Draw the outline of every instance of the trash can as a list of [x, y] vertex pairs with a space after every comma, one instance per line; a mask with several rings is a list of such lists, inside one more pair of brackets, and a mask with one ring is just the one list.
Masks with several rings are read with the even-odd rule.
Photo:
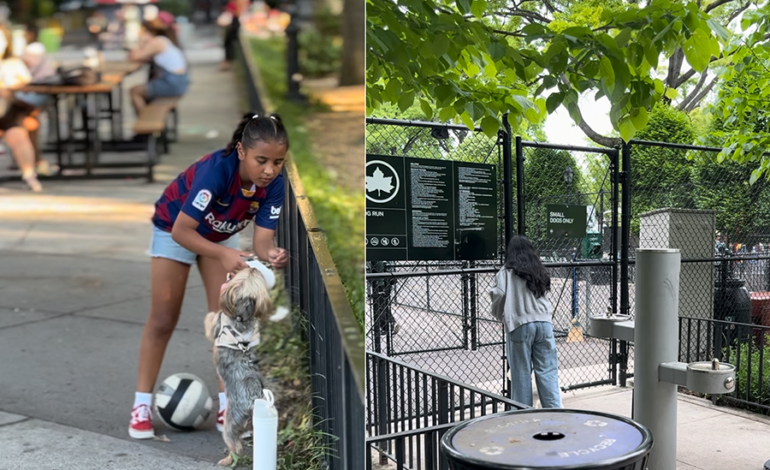
[[[745, 281], [738, 279], [728, 278], [723, 282], [718, 278], [715, 283], [714, 300], [714, 319], [730, 322], [750, 324], [752, 305], [750, 295], [745, 286]], [[714, 325], [715, 357], [722, 359], [723, 348], [736, 345], [738, 339], [745, 339], [751, 335], [751, 327], [720, 323]]]
[[580, 470], [644, 470], [653, 444], [652, 435], [646, 427], [627, 418], [594, 411], [555, 409], [528, 409], [486, 416], [462, 423], [448, 431], [441, 439], [441, 452], [446, 457], [450, 470], [557, 470], [561, 469]]

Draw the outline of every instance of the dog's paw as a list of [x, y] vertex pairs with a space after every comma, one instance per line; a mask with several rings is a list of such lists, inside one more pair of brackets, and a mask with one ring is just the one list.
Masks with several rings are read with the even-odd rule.
[[233, 461], [232, 455], [228, 454], [228, 456], [222, 459], [218, 462], [218, 465], [228, 467], [232, 465]]
[[291, 311], [287, 308], [282, 306], [278, 306], [280, 307], [277, 307], [275, 313], [268, 319], [273, 322], [277, 322], [282, 320], [287, 317], [290, 312]]
[[217, 312], [208, 312], [204, 320], [204, 330], [206, 338], [213, 342], [215, 341], [214, 336], [219, 313]]

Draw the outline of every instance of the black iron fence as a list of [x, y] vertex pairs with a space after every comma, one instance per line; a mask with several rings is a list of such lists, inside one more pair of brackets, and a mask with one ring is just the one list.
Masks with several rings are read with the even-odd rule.
[[[752, 163], [716, 162], [717, 147], [635, 140], [616, 148], [596, 148], [523, 141], [502, 129], [495, 140], [461, 126], [369, 118], [367, 122], [367, 153], [455, 160], [480, 161], [496, 164], [499, 186], [498, 259], [483, 261], [376, 262], [368, 264], [367, 347], [496, 393], [507, 391], [507, 369], [501, 328], [489, 315], [488, 290], [503, 260], [505, 243], [515, 233], [525, 234], [534, 242], [552, 277], [551, 299], [560, 365], [560, 385], [566, 390], [603, 384], [624, 385], [633, 374], [634, 344], [616, 340], [597, 340], [586, 335], [588, 315], [608, 311], [634, 316], [636, 248], [665, 247], [679, 248], [683, 256], [679, 316], [750, 323], [751, 314], [770, 293], [770, 183], [763, 180], [750, 185]], [[549, 206], [586, 206], [585, 234], [554, 237], [546, 222]]]
[[[323, 432], [325, 440], [323, 447], [329, 450], [326, 461], [328, 469], [357, 470], [364, 467], [364, 363], [364, 344], [360, 326], [353, 313], [321, 230], [317, 225], [313, 210], [305, 194], [297, 168], [289, 158], [284, 167], [284, 176], [287, 181], [284, 207], [277, 232], [278, 244], [290, 253], [290, 262], [285, 271], [286, 287], [293, 305], [298, 306], [307, 317], [310, 360], [311, 384], [315, 417], [315, 427]], [[271, 105], [259, 82], [259, 76], [251, 55], [242, 52], [251, 50], [245, 42], [249, 40], [242, 37], [240, 45], [241, 68], [250, 100], [251, 110], [262, 112], [270, 111]]]
[[[734, 393], [712, 397], [717, 401], [724, 401], [731, 404], [770, 414], [770, 355], [770, 326], [748, 323], [697, 318], [681, 317], [679, 323], [679, 360], [687, 363], [701, 361], [709, 361], [715, 357], [721, 361], [730, 363], [736, 367]], [[770, 308], [765, 308], [759, 315], [766, 320], [770, 320]]]
[[446, 464], [440, 456], [438, 443], [442, 435], [452, 426], [460, 422], [489, 414], [516, 409], [526, 409], [525, 405], [447, 377], [372, 351], [367, 351], [367, 417], [366, 421], [367, 441], [367, 468], [371, 468], [373, 451], [379, 455], [379, 464], [386, 465], [390, 459], [400, 468], [446, 469]]

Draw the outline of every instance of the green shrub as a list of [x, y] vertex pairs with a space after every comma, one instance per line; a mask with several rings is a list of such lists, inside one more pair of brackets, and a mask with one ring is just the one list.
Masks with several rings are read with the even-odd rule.
[[[760, 348], [754, 345], [752, 340], [742, 342], [740, 346], [729, 348], [729, 355], [730, 363], [736, 366], [735, 378], [737, 383], [736, 398], [764, 405], [770, 405], [770, 344], [766, 344], [762, 353], [762, 360], [760, 360]], [[761, 387], [760, 393], [760, 369], [762, 374]], [[740, 357], [740, 364], [736, 363]]]
[[340, 15], [335, 15], [327, 8], [320, 8], [314, 15], [311, 25], [303, 27], [298, 36], [300, 69], [301, 73], [308, 77], [322, 77], [337, 72], [341, 65], [342, 44], [341, 31], [341, 20]]

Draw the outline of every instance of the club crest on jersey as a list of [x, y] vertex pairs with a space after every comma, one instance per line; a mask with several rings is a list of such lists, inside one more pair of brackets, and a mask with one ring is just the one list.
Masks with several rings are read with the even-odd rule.
[[205, 210], [208, 204], [211, 199], [211, 192], [205, 189], [201, 189], [192, 202], [192, 206], [201, 211]]
[[250, 203], [250, 206], [248, 210], [248, 213], [255, 213], [258, 211], [260, 204], [258, 201], [255, 201]]
[[272, 219], [278, 219], [280, 214], [281, 208], [283, 207], [279, 206], [277, 207], [275, 206], [271, 206], [271, 210], [270, 212], [271, 214], [269, 218]]

